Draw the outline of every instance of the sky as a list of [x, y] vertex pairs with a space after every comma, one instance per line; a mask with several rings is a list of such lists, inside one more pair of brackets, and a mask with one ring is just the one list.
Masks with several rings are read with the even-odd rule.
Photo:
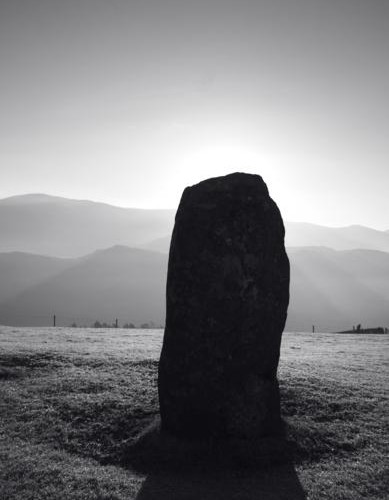
[[0, 0], [0, 198], [25, 193], [45, 193], [79, 199], [90, 199], [127, 207], [176, 208], [184, 188], [206, 178], [241, 170], [262, 175], [285, 220], [336, 226], [359, 224], [389, 230], [389, 123], [388, 106], [389, 72], [389, 1], [383, 0]]

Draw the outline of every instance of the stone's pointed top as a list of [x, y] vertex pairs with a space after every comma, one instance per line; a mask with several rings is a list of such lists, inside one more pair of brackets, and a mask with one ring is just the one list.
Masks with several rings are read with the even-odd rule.
[[185, 189], [181, 200], [181, 204], [201, 203], [205, 201], [210, 201], [210, 196], [215, 201], [219, 199], [244, 200], [249, 202], [252, 198], [259, 199], [268, 198], [269, 194], [267, 186], [260, 175], [237, 172], [228, 175], [217, 177], [207, 179]]
[[223, 176], [211, 178], [202, 181], [197, 184], [191, 186], [186, 189], [193, 190], [201, 189], [203, 190], [218, 191], [222, 192], [242, 189], [246, 190], [252, 188], [256, 189], [256, 191], [263, 190], [264, 194], [268, 194], [268, 190], [266, 185], [261, 176], [254, 174], [240, 172], [236, 172]]

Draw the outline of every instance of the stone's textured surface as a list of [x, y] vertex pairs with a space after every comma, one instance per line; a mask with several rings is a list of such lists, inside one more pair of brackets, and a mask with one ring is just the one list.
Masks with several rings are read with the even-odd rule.
[[279, 391], [276, 377], [282, 331], [285, 323], [289, 298], [289, 263], [284, 246], [284, 228], [280, 212], [268, 193], [267, 187], [260, 176], [236, 173], [223, 177], [209, 179], [185, 189], [177, 212], [170, 250], [167, 285], [166, 325], [160, 362], [158, 382], [162, 429], [173, 434], [188, 437], [220, 437], [253, 438], [277, 432], [280, 426]]

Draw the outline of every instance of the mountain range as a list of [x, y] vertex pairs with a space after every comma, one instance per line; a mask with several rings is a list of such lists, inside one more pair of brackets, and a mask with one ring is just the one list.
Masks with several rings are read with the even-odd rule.
[[[90, 201], [73, 200], [41, 194], [32, 194], [0, 199], [0, 252], [9, 252], [16, 251], [56, 257], [80, 257], [96, 250], [118, 245], [145, 248], [158, 251], [167, 251], [174, 222], [175, 210], [123, 208]], [[356, 225], [339, 228], [335, 228], [300, 222], [286, 222], [286, 246], [326, 246], [336, 250], [365, 249], [372, 249], [389, 252], [389, 232]]]
[[[149, 210], [127, 209], [86, 201], [76, 201], [44, 195], [27, 195], [0, 200], [0, 324], [23, 325], [50, 325], [54, 313], [59, 325], [81, 324], [90, 326], [96, 320], [112, 323], [117, 317], [121, 324], [128, 322], [139, 324], [151, 321], [158, 325], [164, 322], [166, 272], [170, 238], [174, 217], [174, 210]], [[331, 331], [347, 329], [359, 323], [370, 326], [389, 326], [389, 233], [360, 226], [333, 228], [304, 223], [286, 223], [286, 239], [291, 267], [291, 297], [286, 330], [309, 331], [315, 324], [316, 330]]]
[[57, 257], [79, 257], [99, 249], [103, 249], [114, 245], [139, 246], [156, 238], [168, 235], [172, 230], [175, 210], [145, 210], [133, 208], [123, 208], [89, 201], [73, 200], [40, 194], [32, 194], [12, 197], [0, 200], [0, 252], [6, 252], [17, 251]]

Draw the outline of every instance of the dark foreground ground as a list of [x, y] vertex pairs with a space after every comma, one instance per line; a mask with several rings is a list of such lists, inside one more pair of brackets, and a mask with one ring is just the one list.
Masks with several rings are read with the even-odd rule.
[[[156, 387], [157, 367], [162, 338], [162, 331], [0, 327], [0, 499], [56, 499], [219, 500], [383, 499], [388, 497], [388, 471], [385, 460], [389, 449], [387, 412], [388, 362], [389, 335], [284, 334], [279, 375], [282, 399], [282, 411], [286, 426], [289, 459], [281, 464], [263, 462], [251, 467], [213, 467], [210, 461], [198, 454], [195, 465], [185, 462], [191, 451], [168, 442], [159, 447], [160, 456], [149, 457], [141, 467], [127, 459], [127, 452], [141, 433], [154, 424], [159, 413]], [[178, 454], [177, 463], [161, 465], [165, 445], [167, 455]]]

